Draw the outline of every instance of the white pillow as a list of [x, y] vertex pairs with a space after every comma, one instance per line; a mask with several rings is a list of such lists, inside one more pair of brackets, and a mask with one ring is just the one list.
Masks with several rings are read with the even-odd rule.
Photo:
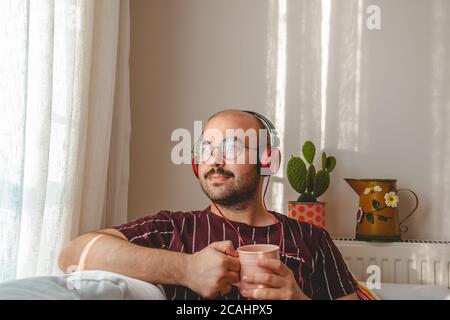
[[381, 288], [372, 290], [380, 299], [385, 300], [450, 300], [450, 289], [444, 286], [431, 285], [407, 284], [381, 283]]
[[75, 300], [82, 299], [97, 300], [102, 299], [125, 300], [165, 300], [166, 297], [162, 287], [139, 280], [133, 279], [119, 274], [103, 271], [84, 271], [58, 276], [37, 277], [22, 279], [0, 284], [0, 299], [14, 299], [25, 300], [38, 299]]

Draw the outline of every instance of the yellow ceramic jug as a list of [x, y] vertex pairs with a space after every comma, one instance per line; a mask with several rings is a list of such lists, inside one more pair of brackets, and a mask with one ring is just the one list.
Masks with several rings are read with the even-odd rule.
[[[396, 189], [396, 179], [344, 179], [360, 197], [359, 208], [357, 214], [356, 239], [364, 241], [401, 241], [401, 233], [407, 232], [408, 228], [406, 226], [402, 227], [402, 223], [412, 215], [416, 210], [419, 203], [417, 195], [410, 189]], [[414, 209], [402, 220], [399, 223], [399, 217], [398, 208], [399, 198], [397, 194], [402, 191], [409, 191], [414, 195], [416, 202]]]

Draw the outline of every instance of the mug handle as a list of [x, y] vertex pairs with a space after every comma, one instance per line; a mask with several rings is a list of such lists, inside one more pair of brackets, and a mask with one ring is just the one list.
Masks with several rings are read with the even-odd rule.
[[398, 193], [402, 191], [408, 191], [412, 193], [415, 198], [416, 202], [414, 209], [403, 219], [401, 220], [399, 224], [399, 228], [401, 233], [405, 233], [408, 231], [408, 227], [407, 226], [401, 227], [402, 224], [417, 210], [419, 204], [419, 200], [417, 194], [413, 191], [410, 189], [400, 189], [396, 191]]

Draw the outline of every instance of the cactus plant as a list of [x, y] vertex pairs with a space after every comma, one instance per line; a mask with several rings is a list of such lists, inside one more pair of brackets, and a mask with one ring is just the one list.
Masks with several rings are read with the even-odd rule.
[[328, 188], [330, 183], [330, 174], [336, 166], [336, 159], [332, 156], [328, 156], [324, 151], [322, 154], [322, 168], [317, 172], [313, 163], [315, 158], [316, 150], [314, 143], [310, 141], [306, 141], [302, 147], [302, 151], [305, 161], [299, 157], [292, 156], [287, 165], [287, 174], [288, 180], [293, 189], [300, 194], [297, 200], [299, 202], [317, 202], [317, 198], [324, 194]]

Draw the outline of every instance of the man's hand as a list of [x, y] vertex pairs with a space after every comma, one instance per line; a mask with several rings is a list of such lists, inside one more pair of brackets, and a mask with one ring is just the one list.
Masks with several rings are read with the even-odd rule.
[[231, 241], [220, 241], [211, 244], [200, 251], [188, 256], [185, 275], [185, 285], [200, 295], [204, 298], [214, 298], [221, 294], [228, 294], [232, 289], [231, 283], [235, 283], [239, 282], [239, 278], [240, 264], [237, 253], [234, 249]]
[[241, 293], [244, 297], [252, 299], [269, 300], [310, 300], [301, 290], [297, 284], [292, 271], [283, 263], [277, 259], [260, 259], [258, 262], [258, 266], [268, 269], [274, 273], [258, 273], [242, 279], [242, 281], [248, 283], [264, 285], [265, 288], [250, 289], [246, 290], [241, 290]]

